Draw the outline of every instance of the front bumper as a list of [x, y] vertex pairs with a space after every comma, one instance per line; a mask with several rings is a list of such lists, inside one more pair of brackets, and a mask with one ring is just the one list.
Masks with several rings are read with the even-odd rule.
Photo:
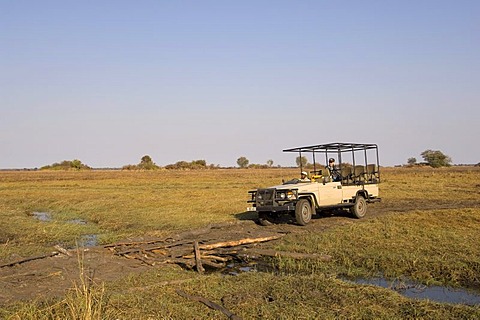
[[274, 205], [255, 207], [249, 207], [248, 206], [247, 211], [266, 212], [284, 212], [295, 211], [295, 204], [289, 203], [291, 204], [281, 205]]

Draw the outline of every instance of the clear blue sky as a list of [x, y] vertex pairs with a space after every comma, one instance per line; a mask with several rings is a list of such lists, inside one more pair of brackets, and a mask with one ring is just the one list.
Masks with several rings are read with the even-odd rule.
[[479, 163], [480, 157], [480, 1], [301, 1], [222, 1], [4, 1], [0, 2], [0, 168], [38, 167], [60, 161], [78, 159], [92, 167], [115, 167], [138, 163], [146, 153], [159, 165], [198, 159], [224, 166], [233, 166], [241, 155], [255, 163], [264, 163], [271, 158], [275, 164], [295, 165], [295, 154], [283, 153], [281, 149], [330, 142], [363, 142], [379, 144], [381, 165], [404, 164], [410, 156], [421, 160], [420, 153], [427, 149], [440, 150], [451, 157], [454, 163]]

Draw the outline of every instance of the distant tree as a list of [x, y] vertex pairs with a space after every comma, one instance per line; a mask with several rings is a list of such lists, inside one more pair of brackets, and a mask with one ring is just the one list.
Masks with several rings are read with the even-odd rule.
[[445, 167], [451, 166], [452, 161], [450, 157], [442, 153], [441, 151], [437, 150], [426, 150], [420, 154], [423, 157], [424, 161], [428, 163], [430, 166], [435, 168], [440, 167]]
[[137, 167], [139, 168], [137, 169], [152, 170], [160, 168], [153, 162], [152, 158], [148, 155], [144, 155], [141, 159], [141, 160]]
[[140, 165], [141, 164], [148, 164], [153, 163], [153, 162], [152, 158], [148, 155], [144, 155], [141, 159]]
[[270, 159], [271, 160], [267, 160], [267, 162], [266, 162], [268, 167], [272, 167], [274, 162], [274, 161]]
[[192, 160], [192, 164], [193, 166], [206, 167], [207, 165], [206, 160], [194, 160], [193, 162]]
[[237, 164], [240, 168], [244, 168], [248, 167], [249, 161], [246, 157], [242, 156], [237, 159]]
[[308, 163], [308, 159], [304, 156], [298, 156], [296, 159], [296, 163], [298, 167], [305, 167]]
[[414, 157], [410, 157], [412, 158], [408, 158], [407, 163], [409, 165], [415, 165], [417, 163], [417, 159]]

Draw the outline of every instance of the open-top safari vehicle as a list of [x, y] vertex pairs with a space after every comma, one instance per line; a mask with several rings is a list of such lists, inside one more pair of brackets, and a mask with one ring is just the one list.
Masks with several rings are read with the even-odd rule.
[[[329, 143], [324, 144], [286, 149], [282, 152], [295, 152], [299, 154], [300, 171], [305, 172], [301, 161], [305, 154], [313, 156], [313, 169], [310, 173], [309, 179], [295, 179], [284, 182], [280, 185], [264, 188], [249, 191], [250, 197], [249, 203], [253, 205], [246, 210], [258, 212], [259, 223], [263, 225], [272, 224], [280, 214], [291, 214], [299, 225], [305, 225], [310, 222], [313, 213], [320, 213], [326, 210], [336, 209], [349, 210], [355, 218], [363, 218], [367, 211], [367, 203], [380, 202], [378, 185], [380, 181], [378, 149], [377, 144], [343, 143]], [[320, 157], [327, 164], [330, 157], [337, 157], [338, 165], [332, 170], [325, 165], [321, 165], [316, 162]]]

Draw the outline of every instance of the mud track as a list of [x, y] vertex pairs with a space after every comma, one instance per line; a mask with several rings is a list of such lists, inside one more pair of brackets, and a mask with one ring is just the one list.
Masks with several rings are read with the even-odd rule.
[[[323, 215], [312, 219], [311, 223], [303, 227], [295, 225], [288, 219], [267, 227], [257, 225], [252, 219], [252, 213], [240, 213], [236, 215], [238, 220], [228, 223], [210, 225], [204, 228], [186, 231], [164, 239], [141, 239], [127, 240], [121, 243], [70, 250], [71, 256], [60, 253], [41, 259], [37, 259], [0, 268], [0, 284], [3, 288], [0, 292], [0, 304], [5, 305], [21, 300], [42, 299], [65, 295], [66, 290], [72, 287], [74, 282], [79, 280], [79, 261], [82, 261], [84, 269], [95, 282], [110, 281], [118, 279], [130, 273], [140, 273], [153, 268], [162, 268], [167, 263], [176, 263], [175, 259], [193, 253], [193, 244], [196, 240], [201, 246], [220, 242], [237, 241], [242, 239], [277, 238], [290, 233], [298, 233], [321, 232], [335, 226], [355, 223], [385, 215], [402, 213], [415, 210], [451, 209], [480, 207], [480, 200], [464, 201], [456, 203], [444, 201], [432, 201], [418, 200], [399, 203], [388, 203], [387, 201], [369, 206], [369, 212], [366, 218], [359, 220], [353, 219], [346, 214]], [[240, 246], [236, 248], [243, 250], [253, 246], [262, 249], [271, 248], [276, 240]], [[195, 269], [194, 265], [188, 263], [182, 267]]]

